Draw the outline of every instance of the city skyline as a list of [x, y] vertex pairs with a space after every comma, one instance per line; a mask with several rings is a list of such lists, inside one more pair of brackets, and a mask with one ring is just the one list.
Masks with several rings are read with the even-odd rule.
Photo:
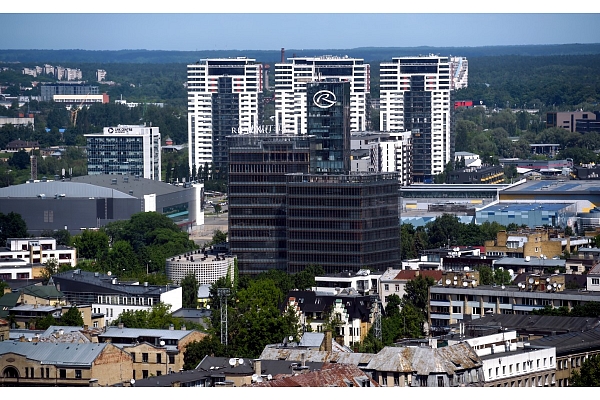
[[[281, 48], [292, 49], [350, 49], [362, 47], [475, 47], [486, 46], [600, 43], [600, 13], [580, 14], [543, 14], [533, 13], [499, 14], [486, 12], [468, 13], [395, 13], [385, 14], [352, 12], [346, 14], [334, 13], [226, 13], [216, 12], [198, 13], [172, 13], [177, 7], [172, 7], [166, 12], [130, 13], [6, 13], [0, 13], [0, 34], [3, 39], [2, 49], [28, 49], [51, 50], [72, 49], [95, 50], [118, 50], [133, 49], [187, 51], [214, 50], [277, 50]], [[598, 6], [591, 5], [585, 8], [597, 11]], [[240, 12], [247, 10], [248, 5], [239, 6]], [[468, 3], [463, 9], [471, 11]], [[518, 6], [506, 9], [524, 9]], [[447, 10], [442, 6], [440, 12]], [[261, 5], [258, 10], [266, 9]]]

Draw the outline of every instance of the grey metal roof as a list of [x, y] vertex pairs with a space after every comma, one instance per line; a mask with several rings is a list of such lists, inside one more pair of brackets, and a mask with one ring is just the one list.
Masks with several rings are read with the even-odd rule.
[[464, 327], [467, 333], [469, 330], [469, 325], [478, 326], [488, 326], [501, 327], [510, 330], [515, 330], [519, 333], [534, 332], [546, 332], [549, 334], [553, 332], [561, 333], [566, 332], [577, 332], [586, 331], [600, 327], [600, 320], [597, 318], [577, 317], [559, 316], [525, 315], [501, 314], [485, 315], [478, 319], [473, 320]]
[[64, 194], [66, 198], [131, 198], [133, 197], [120, 190], [113, 188], [108, 188], [88, 183], [82, 183], [74, 181], [51, 181], [47, 182], [42, 182], [28, 183], [2, 188], [0, 188], [0, 198], [34, 198], [41, 194], [46, 196], [44, 199], [40, 198], [40, 201], [56, 201], [53, 196]]
[[314, 347], [319, 348], [323, 342], [325, 334], [321, 332], [305, 332], [302, 337], [298, 345], [300, 347]]
[[530, 341], [530, 346], [551, 346], [556, 348], [557, 356], [564, 355], [576, 352], [595, 350], [600, 349], [600, 327], [595, 328], [595, 329], [583, 332], [572, 332], [559, 335], [553, 335]]
[[[140, 198], [145, 195], [152, 194], [161, 195], [174, 193], [192, 189], [181, 186], [175, 186], [164, 182], [143, 178], [136, 178], [132, 176], [100, 174], [102, 175], [88, 175], [71, 178], [73, 182], [85, 183], [108, 189], [113, 189], [124, 193], [128, 193], [133, 190], [133, 196]], [[118, 183], [114, 184], [112, 183], [115, 178]], [[127, 182], [124, 181], [127, 177]]]
[[158, 329], [127, 328], [121, 328], [113, 326], [109, 326], [105, 333], [98, 335], [99, 339], [103, 340], [109, 338], [131, 338], [133, 339], [143, 337], [153, 337], [161, 339], [171, 339], [180, 340], [195, 331], [191, 330], [180, 330]]
[[79, 344], [67, 343], [21, 342], [13, 342], [5, 341], [0, 343], [0, 354], [15, 353], [44, 364], [57, 365], [85, 366], [90, 367], [94, 361], [104, 350], [108, 344], [104, 343], [77, 343]]

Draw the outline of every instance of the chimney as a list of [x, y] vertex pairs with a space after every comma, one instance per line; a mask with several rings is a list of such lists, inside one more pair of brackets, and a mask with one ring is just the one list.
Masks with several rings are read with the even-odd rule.
[[285, 63], [285, 49], [283, 48], [281, 48], [281, 63]]
[[170, 330], [174, 330], [174, 324], [170, 324], [169, 329]]
[[25, 342], [26, 340], [25, 341], [25, 337], [26, 336], [22, 335], [19, 337], [19, 342]]
[[261, 369], [262, 365], [261, 364], [261, 360], [259, 359], [255, 359], [254, 362], [253, 367], [254, 365], [254, 373], [259, 376], [260, 376], [262, 371]]
[[118, 328], [121, 329], [123, 329], [124, 328], [124, 324], [121, 322], [118, 323]]
[[186, 326], [184, 325], [182, 325], [181, 328], [182, 331], [186, 331]]
[[306, 367], [306, 359], [304, 351], [302, 354], [301, 352], [301, 365], [302, 367]]
[[321, 346], [323, 347], [323, 351], [327, 351], [331, 352], [332, 350], [332, 334], [331, 330], [327, 330], [325, 331], [324, 344]]

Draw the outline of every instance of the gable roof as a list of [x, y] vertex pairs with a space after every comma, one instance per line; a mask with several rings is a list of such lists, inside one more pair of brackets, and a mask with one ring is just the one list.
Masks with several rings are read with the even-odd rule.
[[368, 322], [371, 314], [371, 296], [364, 296], [345, 294], [318, 293], [313, 291], [289, 291], [283, 307], [287, 307], [291, 299], [293, 298], [302, 312], [306, 313], [321, 312], [321, 313], [329, 311], [336, 302], [341, 302], [347, 312], [350, 319], [359, 319], [364, 322]]
[[64, 297], [64, 294], [58, 290], [55, 285], [48, 285], [34, 284], [21, 288], [20, 291], [24, 294], [43, 299], [60, 299]]
[[442, 272], [444, 271], [438, 270], [402, 270], [396, 275], [395, 280], [411, 280], [415, 279], [419, 276], [423, 276], [425, 278], [433, 278], [435, 282], [439, 282], [442, 278]]

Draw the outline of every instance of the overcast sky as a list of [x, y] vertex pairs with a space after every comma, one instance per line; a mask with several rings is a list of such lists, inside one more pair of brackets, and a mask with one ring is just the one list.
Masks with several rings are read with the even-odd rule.
[[[578, 6], [578, 10], [587, 9], [597, 12], [589, 14], [508, 14], [486, 13], [460, 14], [423, 14], [415, 13], [367, 14], [354, 12], [350, 14], [255, 13], [234, 14], [212, 13], [181, 13], [186, 7], [176, 7], [176, 1], [168, 11], [149, 9], [153, 13], [139, 14], [129, 8], [123, 9], [129, 13], [97, 14], [92, 10], [85, 14], [22, 14], [13, 9], [0, 14], [0, 49], [75, 49], [98, 50], [142, 49], [155, 50], [257, 50], [302, 49], [346, 49], [360, 47], [409, 47], [422, 46], [445, 47], [547, 44], [600, 43], [600, 9], [599, 5]], [[228, 10], [253, 11], [257, 3], [245, 1], [241, 7]], [[360, 2], [377, 9], [376, 2]], [[63, 7], [54, 2], [52, 8]], [[331, 1], [322, 4], [336, 4]], [[465, 3], [449, 2], [456, 5]], [[96, 4], [104, 8], [102, 2]]]

